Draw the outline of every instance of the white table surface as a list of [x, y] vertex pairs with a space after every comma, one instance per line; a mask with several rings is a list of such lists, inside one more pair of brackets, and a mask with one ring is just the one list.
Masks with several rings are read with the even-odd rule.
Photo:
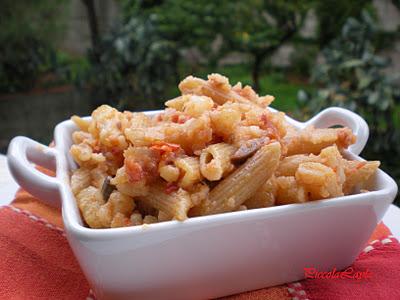
[[[13, 179], [8, 169], [6, 158], [6, 156], [0, 154], [0, 206], [9, 204], [13, 200], [15, 193], [19, 187], [17, 183]], [[392, 204], [388, 210], [383, 219], [383, 221], [390, 229], [395, 237], [400, 240], [400, 209]]]

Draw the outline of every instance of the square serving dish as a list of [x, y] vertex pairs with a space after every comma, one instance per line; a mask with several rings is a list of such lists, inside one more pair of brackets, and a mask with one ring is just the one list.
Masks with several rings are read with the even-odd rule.
[[[22, 187], [48, 204], [56, 206], [61, 204], [64, 226], [69, 243], [98, 299], [209, 299], [300, 280], [304, 278], [304, 267], [314, 267], [321, 272], [335, 268], [339, 270], [350, 265], [364, 247], [373, 230], [380, 221], [397, 193], [397, 187], [393, 179], [381, 170], [364, 186], [369, 192], [325, 200], [191, 218], [183, 222], [173, 221], [148, 225], [108, 229], [91, 229], [84, 226], [70, 186], [70, 171], [77, 167], [68, 153], [72, 142], [71, 133], [78, 128], [68, 119], [55, 127], [55, 148], [50, 148], [25, 137], [15, 137], [9, 146], [8, 161], [11, 172], [16, 180]], [[350, 111], [339, 108], [330, 108], [323, 111], [307, 122], [301, 123], [288, 117], [287, 121], [299, 129], [309, 125], [321, 128], [337, 125], [347, 126], [352, 129], [358, 141], [345, 152], [346, 157], [355, 160], [363, 160], [358, 156], [368, 140], [368, 126], [362, 118]], [[50, 177], [41, 173], [34, 168], [31, 162], [56, 171], [56, 177]], [[151, 115], [158, 112], [146, 112]]]

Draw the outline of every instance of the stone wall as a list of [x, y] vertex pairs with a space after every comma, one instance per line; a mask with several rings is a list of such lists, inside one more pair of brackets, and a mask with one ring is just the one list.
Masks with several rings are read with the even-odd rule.
[[[88, 25], [86, 8], [81, 0], [71, 0], [66, 7], [68, 16], [67, 25], [67, 31], [64, 39], [61, 44], [61, 48], [72, 54], [79, 55], [84, 55], [87, 49], [91, 46], [90, 41], [90, 33]], [[108, 32], [118, 18], [119, 12], [119, 8], [118, 1], [114, 0], [101, 0], [95, 2], [98, 21], [99, 33], [102, 34]]]

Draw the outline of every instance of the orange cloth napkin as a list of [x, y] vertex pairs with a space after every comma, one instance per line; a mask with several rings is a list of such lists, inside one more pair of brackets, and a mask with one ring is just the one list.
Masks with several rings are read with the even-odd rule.
[[[96, 299], [74, 256], [65, 237], [60, 211], [43, 204], [25, 191], [19, 190], [12, 205], [0, 207], [0, 299]], [[370, 244], [353, 264], [353, 271], [362, 272], [368, 270], [370, 278], [352, 279], [307, 279], [302, 281], [226, 297], [224, 299], [323, 299], [400, 299], [400, 291], [398, 287], [400, 276], [400, 247], [398, 241], [392, 237], [388, 228], [381, 223], [371, 237]]]

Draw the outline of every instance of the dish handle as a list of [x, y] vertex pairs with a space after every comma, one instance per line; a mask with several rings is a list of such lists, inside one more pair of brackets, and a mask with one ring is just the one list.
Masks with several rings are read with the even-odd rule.
[[324, 110], [305, 123], [305, 127], [306, 126], [312, 125], [318, 128], [326, 128], [334, 126], [339, 125], [350, 128], [356, 136], [357, 139], [355, 144], [349, 146], [348, 150], [358, 156], [364, 148], [367, 142], [369, 135], [369, 128], [366, 122], [362, 117], [355, 113], [349, 110], [343, 108], [337, 107], [332, 107]]
[[56, 171], [56, 161], [57, 153], [55, 149], [46, 146], [26, 137], [19, 136], [12, 139], [8, 149], [7, 158], [9, 168], [15, 180], [20, 186], [43, 202], [51, 206], [56, 207], [60, 207], [60, 199], [59, 184], [58, 180], [54, 177], [49, 176], [36, 169], [33, 163], [53, 171]]

